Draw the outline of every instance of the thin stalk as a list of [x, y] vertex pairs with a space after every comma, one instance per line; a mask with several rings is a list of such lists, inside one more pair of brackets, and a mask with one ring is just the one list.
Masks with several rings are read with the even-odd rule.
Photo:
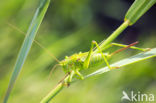
[[57, 86], [49, 92], [41, 101], [40, 103], [47, 103], [55, 97], [67, 84], [66, 84], [69, 77], [68, 73], [66, 76], [65, 74], [65, 77], [57, 84], [59, 85], [55, 85]]
[[42, 99], [40, 103], [47, 103], [59, 93], [64, 87], [64, 83], [60, 82], [62, 83], [60, 83], [53, 89]]
[[[127, 20], [123, 22], [111, 35], [99, 46], [101, 49], [104, 48], [109, 44], [120, 34], [129, 26], [129, 21]], [[96, 53], [98, 52], [98, 49], [97, 49], [93, 52]]]

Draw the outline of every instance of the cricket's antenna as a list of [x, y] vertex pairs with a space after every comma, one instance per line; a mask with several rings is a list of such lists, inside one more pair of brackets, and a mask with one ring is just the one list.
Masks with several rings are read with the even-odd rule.
[[56, 68], [56, 67], [60, 65], [61, 64], [55, 64], [52, 68], [49, 74], [48, 79], [49, 80], [52, 73]]
[[[33, 41], [39, 46], [45, 51], [46, 51], [48, 55], [49, 55], [59, 63], [60, 61], [49, 51], [41, 44], [37, 41], [35, 40]], [[8, 21], [7, 24], [14, 29], [20, 32], [20, 33], [25, 35], [25, 33], [17, 27], [12, 24], [11, 25]]]
[[130, 47], [135, 45], [139, 43], [137, 40], [136, 42], [132, 43], [127, 46], [123, 48], [119, 49], [111, 54], [111, 56], [124, 50], [130, 48]]

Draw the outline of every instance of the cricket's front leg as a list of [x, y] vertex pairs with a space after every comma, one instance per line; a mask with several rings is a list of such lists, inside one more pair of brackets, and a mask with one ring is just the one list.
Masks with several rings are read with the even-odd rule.
[[75, 71], [73, 69], [69, 75], [67, 82], [68, 85], [71, 83], [72, 79], [75, 74]]
[[77, 70], [73, 70], [71, 71], [67, 80], [65, 83], [68, 87], [72, 81], [73, 77], [75, 74], [82, 80], [84, 79], [83, 75], [79, 72], [79, 69], [75, 69]]
[[79, 69], [76, 69], [75, 72], [75, 74], [77, 74], [78, 78], [79, 76], [82, 81], [84, 79], [83, 75], [79, 72]]

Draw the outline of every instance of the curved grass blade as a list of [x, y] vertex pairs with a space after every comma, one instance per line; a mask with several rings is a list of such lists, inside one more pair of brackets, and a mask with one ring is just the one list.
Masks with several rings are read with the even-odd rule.
[[[138, 54], [125, 59], [124, 59], [112, 64], [112, 65], [109, 66], [114, 67], [121, 67], [135, 63], [141, 61], [154, 57], [156, 57], [156, 48], [151, 49], [150, 51], [144, 52]], [[107, 67], [103, 67], [105, 68], [102, 68], [84, 77], [86, 78], [96, 75], [104, 73], [109, 71], [111, 70]]]
[[39, 5], [37, 9], [30, 25], [28, 30], [24, 41], [21, 48], [19, 54], [18, 52], [18, 56], [14, 67], [14, 70], [11, 77], [7, 91], [4, 99], [3, 103], [7, 103], [8, 99], [12, 89], [19, 74], [25, 61], [30, 49], [36, 34], [41, 23], [43, 19], [49, 5], [50, 1], [51, 0], [41, 0]]

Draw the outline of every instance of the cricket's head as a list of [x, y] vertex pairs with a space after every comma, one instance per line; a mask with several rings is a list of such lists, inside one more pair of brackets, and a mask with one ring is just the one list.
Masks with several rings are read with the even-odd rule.
[[60, 61], [60, 64], [65, 72], [69, 72], [71, 70], [71, 66], [73, 66], [73, 61], [71, 57], [66, 56], [64, 60]]
[[67, 55], [64, 60], [60, 61], [60, 63], [59, 64], [63, 67], [67, 65], [70, 61], [69, 57]]
[[64, 60], [60, 61], [60, 64], [65, 72], [69, 72], [74, 68], [75, 69], [76, 68], [80, 68], [81, 64], [81, 61], [78, 54], [75, 54], [69, 57], [67, 55]]

